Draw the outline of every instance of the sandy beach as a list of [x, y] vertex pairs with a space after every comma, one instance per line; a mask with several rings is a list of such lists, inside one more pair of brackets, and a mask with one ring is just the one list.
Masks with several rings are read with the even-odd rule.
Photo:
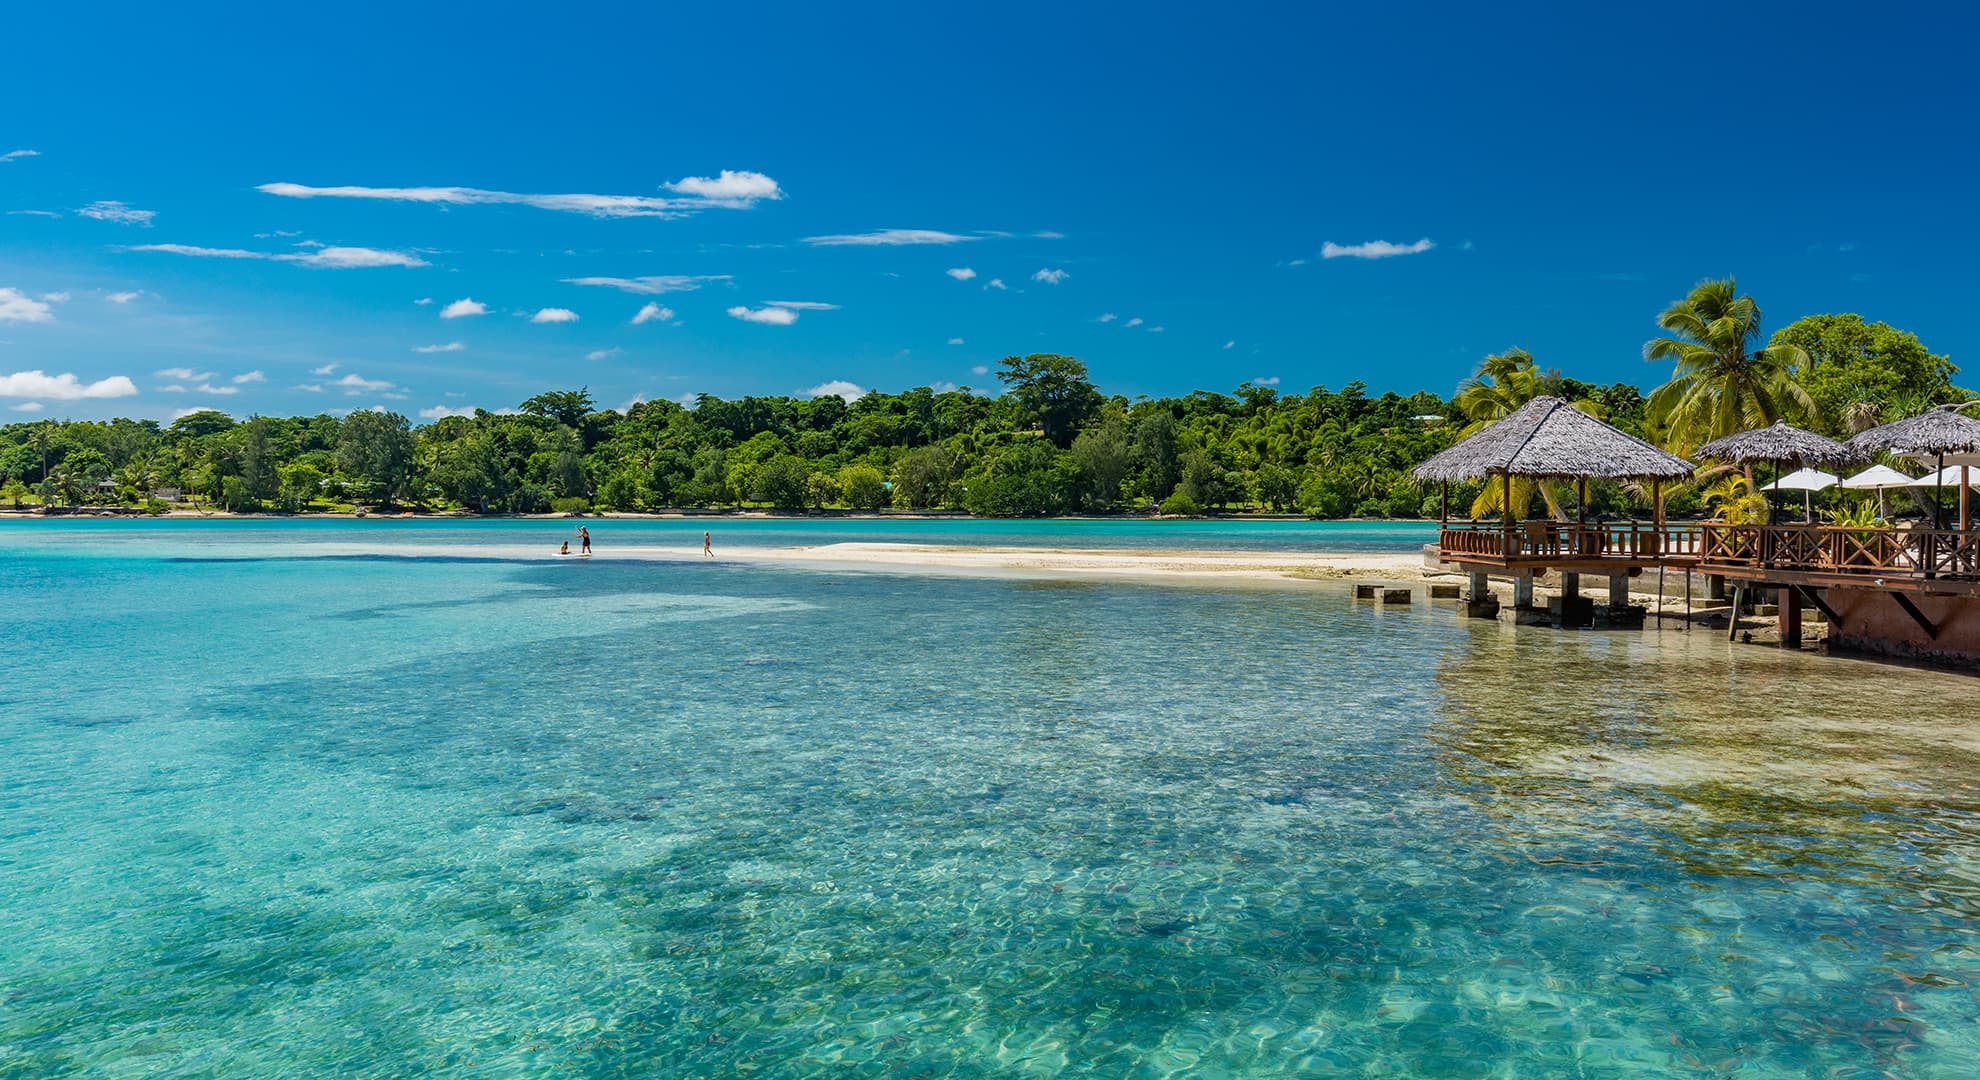
[[1408, 582], [1425, 577], [1421, 556], [1412, 554], [1364, 553], [1123, 550], [930, 545], [901, 543], [853, 542], [792, 549], [738, 549], [727, 556], [909, 570], [957, 570], [1104, 577], [1335, 578], [1371, 576]]

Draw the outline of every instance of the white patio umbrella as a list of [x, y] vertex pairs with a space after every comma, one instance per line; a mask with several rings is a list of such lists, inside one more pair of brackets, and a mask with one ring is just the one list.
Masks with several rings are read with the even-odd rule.
[[1909, 485], [1913, 478], [1886, 465], [1875, 465], [1863, 471], [1841, 480], [1839, 485], [1846, 489], [1878, 489]]
[[1957, 486], [1963, 483], [1969, 487], [1980, 488], [1980, 472], [1973, 472], [1969, 466], [1961, 464], [1949, 465], [1937, 472], [1908, 482], [1905, 486], [1924, 488], [1940, 486]]
[[1839, 479], [1833, 474], [1811, 468], [1803, 468], [1780, 478], [1765, 486], [1767, 490], [1782, 491], [1800, 490], [1804, 492], [1804, 523], [1812, 522], [1812, 491], [1824, 490], [1837, 484]]
[[1888, 513], [1885, 493], [1887, 488], [1908, 486], [1913, 478], [1885, 465], [1876, 465], [1842, 480], [1839, 485], [1846, 489], [1875, 489], [1878, 497], [1878, 517], [1888, 519]]

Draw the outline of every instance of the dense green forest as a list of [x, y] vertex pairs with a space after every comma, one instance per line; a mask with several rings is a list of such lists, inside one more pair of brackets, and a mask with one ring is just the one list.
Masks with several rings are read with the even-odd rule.
[[[997, 371], [1002, 395], [918, 388], [857, 398], [701, 397], [692, 407], [662, 400], [600, 411], [584, 389], [540, 394], [509, 410], [418, 425], [390, 411], [237, 421], [218, 411], [197, 411], [173, 421], [41, 421], [0, 427], [0, 495], [15, 504], [116, 504], [162, 510], [161, 492], [234, 511], [312, 511], [366, 505], [499, 513], [737, 507], [954, 510], [999, 517], [1147, 511], [1188, 514], [1249, 508], [1318, 516], [1434, 517], [1440, 494], [1409, 479], [1411, 466], [1540, 392], [1563, 396], [1612, 423], [1683, 452], [1718, 434], [1784, 417], [1837, 435], [1965, 395], [1949, 381], [1957, 369], [1908, 334], [1854, 315], [1812, 316], [1758, 342], [1758, 311], [1727, 282], [1706, 282], [1659, 321], [1676, 336], [1647, 343], [1645, 357], [1675, 363], [1674, 378], [1648, 394], [1629, 384], [1593, 385], [1564, 376], [1517, 349], [1487, 357], [1452, 394], [1370, 395], [1361, 383], [1289, 394], [1257, 383], [1157, 400], [1104, 395], [1077, 359], [1049, 354], [1005, 358]], [[1632, 492], [1601, 483], [1590, 498], [1596, 513], [1630, 513]], [[1454, 490], [1452, 507], [1481, 512], [1491, 492]], [[1696, 491], [1679, 491], [1673, 512], [1697, 507]]]

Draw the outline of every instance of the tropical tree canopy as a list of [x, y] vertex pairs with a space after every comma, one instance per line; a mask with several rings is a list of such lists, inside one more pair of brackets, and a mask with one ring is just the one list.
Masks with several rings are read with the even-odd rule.
[[1808, 363], [1808, 353], [1799, 345], [1787, 341], [1762, 347], [1761, 310], [1751, 296], [1739, 295], [1734, 279], [1703, 281], [1659, 316], [1658, 325], [1674, 336], [1651, 339], [1643, 348], [1646, 360], [1673, 362], [1674, 376], [1648, 397], [1647, 421], [1666, 446], [1685, 455], [1704, 442], [1783, 419], [1806, 424], [1817, 408], [1796, 377], [1797, 370]]
[[1772, 334], [1772, 344], [1800, 346], [1808, 357], [1796, 376], [1815, 404], [1815, 428], [1837, 438], [1853, 435], [1873, 426], [1922, 412], [1933, 405], [1970, 400], [1974, 395], [1953, 385], [1952, 378], [1959, 370], [1946, 356], [1931, 354], [1915, 335], [1880, 322], [1867, 323], [1856, 313], [1809, 315]]

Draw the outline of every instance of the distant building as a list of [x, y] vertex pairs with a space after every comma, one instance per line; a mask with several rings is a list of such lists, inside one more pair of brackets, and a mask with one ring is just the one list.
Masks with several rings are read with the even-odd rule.
[[152, 497], [169, 502], [177, 502], [182, 501], [182, 490], [177, 487], [161, 487], [153, 489], [150, 493]]

